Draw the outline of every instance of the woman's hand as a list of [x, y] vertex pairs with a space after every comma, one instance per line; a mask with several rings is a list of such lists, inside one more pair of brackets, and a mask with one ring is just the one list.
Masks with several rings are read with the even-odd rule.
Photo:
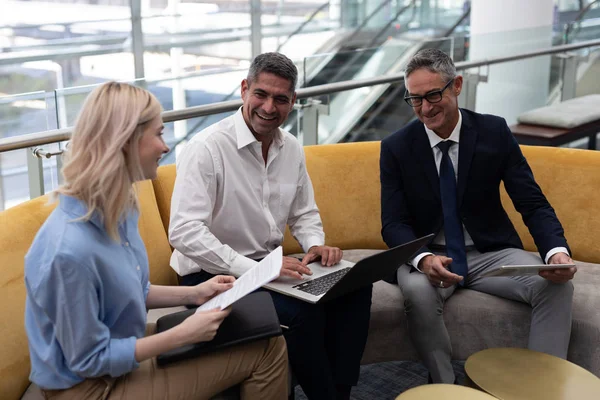
[[204, 311], [195, 313], [186, 319], [178, 326], [173, 329], [179, 329], [179, 333], [183, 339], [185, 344], [189, 344], [208, 341], [212, 340], [215, 336], [218, 329], [223, 321], [229, 314], [232, 311], [230, 307], [223, 310], [216, 309], [214, 310]]
[[234, 276], [217, 275], [209, 280], [195, 286], [191, 301], [192, 304], [201, 305], [215, 296], [230, 289], [235, 281]]
[[231, 307], [224, 310], [218, 309], [195, 313], [186, 319], [180, 324], [163, 332], [137, 339], [135, 347], [135, 357], [136, 361], [140, 362], [176, 348], [190, 344], [213, 340], [221, 324], [231, 311]]

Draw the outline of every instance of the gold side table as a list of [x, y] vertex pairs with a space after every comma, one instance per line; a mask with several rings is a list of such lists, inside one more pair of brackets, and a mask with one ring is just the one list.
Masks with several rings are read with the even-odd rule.
[[590, 372], [581, 367], [563, 359], [543, 353], [521, 348], [491, 348], [476, 353], [469, 357], [465, 364], [468, 384], [503, 400], [600, 400], [600, 379]]
[[463, 386], [448, 384], [429, 384], [416, 387], [408, 390], [396, 397], [396, 400], [436, 400], [440, 399], [449, 400], [496, 400], [496, 398], [481, 391]]

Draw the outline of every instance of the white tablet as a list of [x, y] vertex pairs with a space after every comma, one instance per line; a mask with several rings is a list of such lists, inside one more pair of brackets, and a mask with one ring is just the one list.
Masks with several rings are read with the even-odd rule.
[[539, 265], [510, 265], [502, 266], [496, 269], [488, 271], [480, 276], [484, 277], [505, 276], [513, 276], [536, 275], [542, 270], [548, 270], [563, 269], [570, 268], [575, 266], [575, 264], [543, 264]]

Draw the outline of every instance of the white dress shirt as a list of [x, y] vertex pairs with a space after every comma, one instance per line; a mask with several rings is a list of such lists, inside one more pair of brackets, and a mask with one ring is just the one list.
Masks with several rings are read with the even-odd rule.
[[[441, 160], [443, 155], [441, 150], [437, 147], [439, 143], [446, 140], [456, 143], [450, 147], [448, 153], [452, 163], [455, 174], [455, 179], [458, 180], [459, 141], [462, 124], [462, 114], [459, 110], [459, 118], [457, 124], [450, 135], [447, 139], [443, 139], [430, 129], [424, 126], [427, 135], [432, 149], [435, 163], [439, 175]], [[432, 243], [438, 245], [445, 245], [445, 236], [443, 227], [433, 240]], [[562, 247], [557, 247], [550, 250], [545, 257], [546, 264], [551, 256], [559, 252], [563, 252], [569, 254], [566, 248]], [[419, 271], [418, 264], [422, 258], [433, 253], [424, 252], [419, 254], [411, 260], [411, 265], [415, 266]], [[472, 246], [474, 242], [463, 224], [463, 233], [465, 242], [465, 246]]]
[[245, 123], [241, 110], [200, 132], [187, 144], [177, 159], [177, 175], [172, 196], [169, 239], [175, 250], [171, 258], [171, 266], [181, 277], [204, 269], [211, 273], [225, 273], [239, 276], [256, 264], [255, 259], [263, 258], [282, 243], [286, 222], [305, 252], [312, 246], [324, 244], [324, 233], [311, 182], [307, 172], [303, 148], [294, 136], [280, 129], [276, 135], [269, 149], [266, 165], [262, 155], [261, 144], [253, 135]]

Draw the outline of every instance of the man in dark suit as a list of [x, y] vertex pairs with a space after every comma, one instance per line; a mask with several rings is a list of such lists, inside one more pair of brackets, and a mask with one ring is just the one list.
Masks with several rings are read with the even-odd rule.
[[[403, 293], [411, 338], [433, 382], [453, 383], [455, 378], [451, 364], [451, 345], [442, 315], [444, 301], [456, 291], [463, 287], [530, 304], [533, 310], [528, 348], [566, 358], [570, 334], [573, 285], [571, 281], [577, 268], [549, 270], [534, 276], [504, 277], [480, 277], [487, 270], [510, 264], [572, 263], [562, 226], [534, 178], [531, 170], [504, 119], [459, 108], [457, 100], [462, 88], [462, 77], [458, 75], [451, 59], [442, 50], [426, 49], [416, 54], [408, 64], [405, 73], [406, 92], [405, 100], [413, 108], [418, 119], [382, 141], [380, 162], [383, 239], [390, 248], [433, 232], [437, 235], [428, 247], [421, 249], [408, 265], [401, 266], [397, 272], [398, 283]], [[521, 241], [501, 203], [499, 189], [501, 180], [534, 239], [541, 257], [524, 251]]]

